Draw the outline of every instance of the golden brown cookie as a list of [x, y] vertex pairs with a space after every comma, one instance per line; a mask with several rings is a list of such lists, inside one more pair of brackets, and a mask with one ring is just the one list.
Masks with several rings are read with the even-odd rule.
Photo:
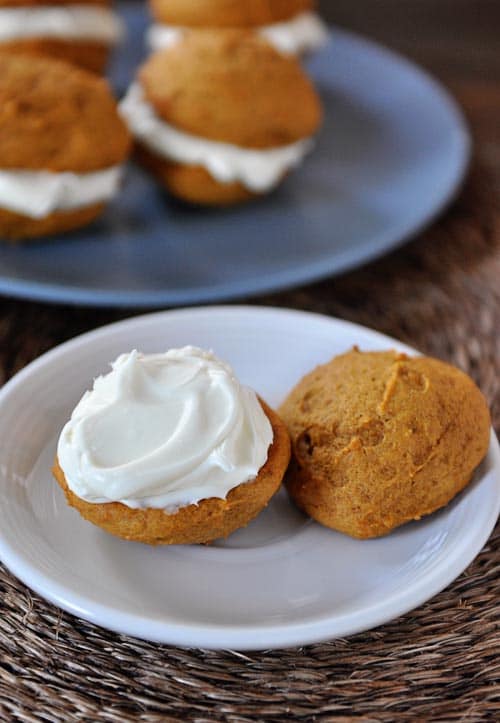
[[104, 204], [93, 204], [93, 205], [70, 211], [54, 212], [41, 219], [35, 219], [0, 208], [0, 237], [13, 241], [38, 238], [64, 233], [88, 225], [101, 214], [104, 208]]
[[106, 81], [63, 62], [50, 59], [0, 53], [0, 170], [17, 169], [83, 173], [100, 170], [123, 162], [129, 152], [130, 134], [117, 112], [115, 100]]
[[484, 397], [467, 375], [446, 363], [427, 357], [411, 358], [393, 351], [363, 353], [355, 349], [317, 368], [300, 381], [282, 405], [280, 413], [291, 434], [293, 457], [286, 481], [289, 492], [299, 508], [324, 525], [360, 538], [381, 536], [407, 521], [418, 519], [446, 505], [471, 479], [475, 469], [484, 457], [489, 446], [490, 416]]
[[140, 69], [139, 78], [147, 99], [160, 118], [189, 134], [253, 149], [266, 149], [286, 145], [313, 135], [321, 122], [321, 105], [315, 89], [296, 59], [282, 56], [264, 41], [250, 33], [229, 30], [224, 32], [208, 31], [188, 33], [183, 41], [168, 49], [153, 55]]
[[[149, 107], [159, 123], [187, 135], [196, 142], [217, 142], [225, 144], [238, 152], [256, 151], [261, 152], [287, 149], [313, 136], [321, 123], [322, 111], [317, 93], [296, 59], [282, 56], [264, 41], [250, 32], [234, 30], [217, 31], [205, 30], [187, 33], [179, 43], [150, 57], [139, 71], [137, 84], [142, 94], [142, 101]], [[189, 202], [210, 205], [225, 205], [247, 200], [256, 194], [270, 190], [282, 180], [296, 163], [285, 164], [269, 187], [258, 189], [243, 180], [244, 175], [225, 178], [215, 177], [211, 169], [201, 163], [184, 162], [184, 157], [163, 153], [134, 126], [135, 119], [130, 116], [126, 99], [121, 107], [140, 148], [140, 156], [155, 175], [173, 194]], [[211, 157], [215, 157], [219, 152], [216, 148]]]
[[154, 17], [161, 22], [179, 26], [194, 27], [251, 27], [270, 24], [287, 20], [300, 13], [313, 9], [315, 5], [314, 0], [243, 0], [179, 0], [151, 0], [151, 7]]
[[77, 509], [84, 518], [112, 534], [125, 539], [151, 544], [194, 544], [210, 542], [227, 536], [236, 530], [247, 525], [266, 505], [279, 488], [290, 458], [290, 441], [286, 428], [278, 416], [265, 403], [260, 402], [271, 423], [273, 430], [273, 443], [269, 449], [268, 458], [255, 480], [240, 485], [229, 492], [226, 499], [210, 498], [199, 503], [181, 508], [176, 513], [170, 514], [160, 509], [132, 509], [121, 503], [94, 504], [83, 501], [69, 489], [64, 474], [56, 460], [53, 471], [55, 478], [64, 491], [68, 503]]
[[[50, 59], [0, 53], [0, 172], [23, 171], [62, 173], [67, 172], [79, 175], [107, 170], [124, 163], [130, 148], [130, 134], [117, 112], [116, 103], [105, 81], [63, 62]], [[21, 214], [17, 209], [3, 205], [0, 196], [0, 238], [15, 239], [29, 238], [66, 231], [88, 223], [99, 214], [105, 204], [99, 202], [87, 203], [68, 210], [54, 210], [42, 218]]]

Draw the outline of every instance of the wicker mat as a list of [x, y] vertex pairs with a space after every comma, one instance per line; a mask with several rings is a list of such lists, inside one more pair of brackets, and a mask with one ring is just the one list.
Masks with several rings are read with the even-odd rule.
[[[35, 596], [5, 570], [0, 568], [0, 717], [9, 721], [137, 720], [144, 721], [177, 720], [215, 721], [330, 720], [398, 721], [413, 720], [452, 721], [498, 720], [500, 716], [500, 613], [500, 530], [500, 525], [478, 558], [454, 584], [415, 611], [372, 632], [301, 649], [247, 654], [185, 650], [142, 642], [102, 630], [62, 612]], [[494, 178], [483, 169], [474, 169], [459, 200], [441, 221], [417, 240], [385, 259], [341, 278], [254, 302], [308, 309], [346, 318], [378, 329], [464, 368], [477, 380], [490, 401], [496, 430], [500, 430], [500, 217]], [[0, 372], [6, 378], [48, 348], [80, 332], [134, 313], [53, 307], [6, 300], [0, 303]]]

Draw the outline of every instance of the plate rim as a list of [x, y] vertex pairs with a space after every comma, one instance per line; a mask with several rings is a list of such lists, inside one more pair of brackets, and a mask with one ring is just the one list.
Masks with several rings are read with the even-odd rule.
[[334, 43], [336, 37], [341, 38], [365, 52], [375, 53], [386, 62], [403, 67], [425, 83], [446, 113], [460, 142], [457, 144], [454, 175], [450, 175], [447, 185], [429, 206], [427, 212], [416, 223], [404, 224], [390, 234], [380, 234], [372, 239], [371, 247], [353, 256], [352, 253], [330, 254], [304, 267], [274, 271], [271, 275], [243, 280], [219, 282], [215, 285], [191, 287], [180, 290], [158, 289], [151, 291], [140, 289], [94, 289], [84, 286], [14, 278], [0, 274], [0, 294], [53, 304], [62, 303], [92, 307], [123, 307], [152, 308], [166, 304], [180, 307], [188, 304], [195, 305], [232, 299], [237, 300], [245, 297], [280, 291], [337, 276], [365, 265], [407, 243], [435, 221], [457, 196], [462, 186], [470, 165], [473, 145], [472, 136], [465, 116], [459, 104], [450, 91], [430, 73], [417, 63], [395, 50], [364, 36], [337, 26], [330, 26], [330, 43]]
[[[312, 616], [308, 622], [296, 623], [265, 624], [260, 626], [222, 626], [215, 624], [200, 625], [159, 622], [145, 616], [115, 610], [112, 605], [90, 602], [82, 594], [73, 592], [62, 584], [52, 582], [49, 575], [39, 572], [34, 564], [24, 558], [0, 532], [0, 559], [16, 577], [46, 600], [71, 614], [116, 633], [132, 636], [158, 643], [189, 647], [213, 649], [257, 650], [286, 648], [326, 641], [372, 629], [392, 620], [418, 607], [445, 588], [463, 572], [480, 552], [492, 532], [500, 511], [500, 447], [492, 428], [488, 455], [492, 460], [497, 492], [495, 503], [488, 506], [487, 524], [473, 530], [472, 541], [465, 536], [453, 551], [452, 566], [448, 562], [445, 571], [439, 565], [423, 577], [431, 579], [432, 584], [414, 583], [391, 595], [389, 602], [383, 600], [364, 607], [362, 614], [356, 611], [334, 616]], [[239, 317], [242, 312], [253, 315], [299, 317], [303, 320], [311, 318], [335, 329], [341, 326], [353, 333], [369, 333], [376, 341], [418, 354], [419, 352], [393, 338], [362, 325], [312, 312], [269, 306], [221, 305], [176, 309], [136, 316], [94, 329], [57, 346], [33, 361], [19, 372], [0, 389], [0, 410], [26, 378], [37, 374], [39, 370], [67, 354], [76, 353], [82, 343], [96, 343], [111, 331], [149, 322], [158, 323], [164, 318], [191, 316], [205, 317], [215, 313]], [[359, 618], [357, 624], [352, 616]]]

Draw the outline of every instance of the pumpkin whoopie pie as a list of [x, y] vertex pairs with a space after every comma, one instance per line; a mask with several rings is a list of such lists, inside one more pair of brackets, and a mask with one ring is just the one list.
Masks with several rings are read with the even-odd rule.
[[286, 481], [288, 491], [299, 508], [324, 525], [358, 538], [378, 537], [409, 521], [418, 519], [444, 506], [467, 485], [488, 450], [490, 433], [490, 416], [485, 399], [474, 383], [465, 373], [439, 360], [425, 357], [411, 358], [398, 352], [364, 352], [354, 349], [315, 369], [301, 380], [291, 392], [279, 411], [291, 434], [293, 454]]
[[251, 30], [260, 34], [277, 49], [282, 53], [299, 55], [319, 49], [326, 42], [328, 35], [326, 26], [315, 11], [317, 5], [313, 0], [234, 0], [150, 0], [150, 8], [155, 22], [148, 31], [148, 44], [152, 50], [158, 50], [177, 42], [186, 29], [219, 28], [235, 28]]
[[114, 362], [110, 373], [95, 380], [93, 389], [84, 395], [61, 433], [53, 472], [68, 501], [84, 518], [112, 534], [125, 539], [151, 544], [184, 544], [207, 543], [227, 536], [250, 522], [266, 505], [279, 488], [290, 458], [290, 441], [286, 428], [277, 415], [249, 389], [240, 385], [231, 368], [212, 354], [195, 347], [185, 347], [160, 354], [144, 355], [136, 351], [122, 355]]
[[130, 135], [117, 110], [115, 101], [106, 82], [94, 75], [61, 61], [0, 52], [0, 239], [24, 239], [60, 233], [87, 224], [100, 214], [106, 204], [118, 191], [122, 168], [130, 150]]
[[0, 0], [0, 51], [55, 57], [69, 62], [96, 73], [102, 73], [105, 69], [111, 48], [120, 41], [124, 33], [124, 26], [117, 13], [112, 9], [110, 0]]
[[186, 34], [181, 42], [150, 57], [140, 69], [136, 80], [120, 105], [120, 110], [137, 142], [139, 157], [172, 194], [189, 202], [208, 205], [225, 205], [240, 202], [270, 191], [280, 183], [290, 170], [299, 164], [311, 148], [312, 138], [320, 125], [322, 114], [320, 101], [312, 84], [294, 58], [283, 56], [254, 34], [243, 31], [199, 31]]

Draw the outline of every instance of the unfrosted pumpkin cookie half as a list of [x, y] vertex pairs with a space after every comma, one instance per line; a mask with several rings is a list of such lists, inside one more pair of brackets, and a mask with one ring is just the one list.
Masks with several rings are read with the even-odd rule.
[[354, 349], [315, 369], [297, 384], [279, 410], [292, 438], [293, 456], [286, 482], [289, 493], [299, 508], [324, 525], [359, 538], [377, 537], [410, 520], [416, 520], [444, 506], [467, 485], [489, 448], [490, 416], [485, 399], [472, 380], [463, 372], [439, 360], [425, 357], [412, 358], [394, 351], [364, 352]]

